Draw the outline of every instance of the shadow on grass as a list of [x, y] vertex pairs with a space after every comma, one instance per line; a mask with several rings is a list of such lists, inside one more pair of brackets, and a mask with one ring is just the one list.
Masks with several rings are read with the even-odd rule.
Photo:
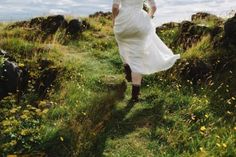
[[[99, 157], [103, 156], [103, 153], [105, 149], [106, 140], [110, 138], [112, 139], [116, 138], [120, 138], [134, 131], [138, 128], [144, 128], [142, 127], [150, 128], [151, 130], [151, 134], [156, 134], [154, 133], [156, 130], [157, 126], [162, 125], [169, 122], [166, 122], [163, 118], [164, 109], [163, 107], [164, 103], [161, 101], [154, 101], [152, 107], [143, 109], [143, 110], [138, 111], [131, 116], [130, 118], [126, 118], [126, 116], [131, 110], [134, 106], [139, 104], [128, 102], [127, 103], [126, 107], [121, 110], [114, 110], [111, 117], [112, 117], [108, 123], [104, 131], [98, 138], [92, 150], [91, 150], [94, 154], [94, 156]], [[140, 104], [141, 103], [143, 105], [141, 100]]]

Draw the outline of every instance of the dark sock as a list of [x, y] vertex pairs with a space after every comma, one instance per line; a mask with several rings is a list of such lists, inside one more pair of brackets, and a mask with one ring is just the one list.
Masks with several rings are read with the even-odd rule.
[[127, 64], [125, 64], [124, 67], [125, 77], [128, 82], [131, 82], [132, 80], [131, 73], [131, 69], [129, 65]]

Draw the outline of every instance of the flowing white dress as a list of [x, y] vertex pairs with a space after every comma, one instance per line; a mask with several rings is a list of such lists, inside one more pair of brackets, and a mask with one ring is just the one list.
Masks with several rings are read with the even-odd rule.
[[[169, 69], [176, 61], [176, 60], [180, 58], [180, 55], [174, 55], [172, 51], [163, 43], [156, 33], [156, 29], [152, 20], [148, 14], [142, 9], [143, 7], [144, 0], [113, 0], [113, 4], [118, 4], [120, 8], [118, 16], [115, 19], [114, 27], [113, 28], [116, 40], [118, 44], [119, 50], [120, 55], [123, 62], [129, 64], [132, 71], [137, 73], [144, 74], [150, 74]], [[148, 0], [150, 6], [156, 5], [154, 0]]]

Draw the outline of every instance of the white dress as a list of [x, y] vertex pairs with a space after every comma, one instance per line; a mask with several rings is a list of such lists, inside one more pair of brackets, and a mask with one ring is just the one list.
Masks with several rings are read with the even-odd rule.
[[[115, 36], [117, 42], [119, 47], [119, 51], [121, 58], [123, 62], [129, 64], [132, 71], [137, 73], [144, 74], [150, 74], [161, 71], [166, 70], [173, 66], [176, 60], [180, 58], [180, 55], [174, 55], [172, 51], [166, 46], [156, 34], [156, 30], [154, 24], [152, 20], [146, 12], [142, 9], [144, 1], [142, 0], [113, 0], [113, 4], [119, 4], [120, 8], [118, 16], [115, 19], [114, 28], [113, 28]], [[155, 5], [155, 0], [147, 0], [151, 6]]]

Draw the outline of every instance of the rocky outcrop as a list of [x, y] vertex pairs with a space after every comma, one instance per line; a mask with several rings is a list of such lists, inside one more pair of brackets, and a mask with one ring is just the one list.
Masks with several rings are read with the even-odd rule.
[[70, 21], [67, 26], [66, 30], [66, 34], [70, 35], [74, 38], [75, 38], [77, 34], [81, 33], [83, 30], [83, 22], [81, 20], [77, 19], [74, 19]]
[[[44, 59], [39, 59], [38, 62], [38, 68], [32, 67], [26, 67], [28, 66], [18, 64], [14, 61], [9, 60], [6, 58], [3, 64], [4, 65], [0, 67], [0, 100], [5, 97], [9, 95], [9, 93], [18, 93], [18, 99], [25, 92], [26, 92], [27, 87], [30, 86], [34, 88], [34, 90], [40, 98], [44, 98], [47, 94], [48, 91], [54, 82], [55, 78], [56, 79], [59, 72], [59, 69], [53, 66], [54, 64], [52, 61]], [[6, 52], [2, 50], [0, 50], [0, 55], [3, 56], [7, 56]], [[33, 75], [29, 74], [33, 72], [34, 73]], [[32, 83], [28, 85], [28, 82]]]
[[156, 28], [156, 30], [157, 32], [164, 31], [169, 29], [178, 28], [182, 25], [181, 24], [176, 22], [168, 22], [170, 23], [166, 23], [162, 25], [161, 26]]
[[197, 13], [192, 15], [191, 20], [194, 21], [201, 20], [209, 18], [213, 16], [216, 16], [209, 13], [203, 12], [199, 12]]
[[34, 31], [38, 31], [38, 34], [42, 34], [42, 39], [43, 41], [49, 39], [47, 38], [55, 34], [59, 29], [63, 31], [64, 30], [65, 31], [65, 35], [69, 35], [69, 37], [71, 37], [76, 38], [79, 34], [85, 30], [90, 28], [90, 24], [87, 21], [79, 19], [73, 19], [68, 22], [64, 17], [63, 15], [54, 15], [56, 16], [40, 17], [34, 18], [29, 21], [27, 21], [17, 22], [9, 26], [8, 29], [12, 29], [18, 27], [23, 27], [33, 29]]
[[209, 21], [214, 22], [217, 26], [218, 24], [218, 26], [223, 24], [224, 22], [224, 20], [222, 18], [218, 17], [215, 15], [209, 13], [203, 12], [199, 12], [197, 13], [192, 15], [191, 18], [192, 22], [196, 22], [196, 23], [204, 21], [209, 22]]
[[36, 79], [35, 87], [36, 91], [41, 98], [44, 98], [47, 94], [48, 90], [54, 82], [54, 81], [56, 78], [59, 71], [57, 68], [52, 67], [50, 66], [54, 64], [50, 61], [46, 60], [41, 60], [40, 63], [41, 70], [40, 72], [40, 76], [37, 78]]
[[[39, 23], [40, 26], [41, 24], [41, 30], [47, 34], [55, 34], [58, 29], [61, 28], [65, 28], [67, 25], [67, 21], [63, 18], [65, 17], [61, 15], [57, 15], [55, 16], [50, 16], [43, 20], [41, 21], [43, 22]], [[35, 20], [33, 19], [32, 19], [31, 22]], [[38, 23], [38, 21], [36, 22]]]
[[[21, 92], [21, 91], [26, 89], [29, 75], [28, 73], [28, 69], [25, 67], [21, 67], [17, 65], [18, 64], [13, 61], [11, 61], [6, 58], [3, 64], [4, 65], [0, 67], [0, 100], [6, 96], [10, 93]], [[6, 53], [5, 51], [1, 50], [0, 51], [0, 55], [4, 57], [5, 57]]]
[[224, 29], [225, 33], [224, 34], [224, 43], [227, 45], [231, 44], [235, 46], [236, 46], [236, 13], [235, 16], [229, 19], [225, 22]]
[[104, 12], [101, 11], [97, 12], [88, 16], [91, 18], [98, 17], [103, 17], [108, 19], [112, 19], [112, 13], [110, 12]]
[[202, 26], [197, 25], [192, 22], [188, 21], [185, 21], [180, 24], [180, 30], [177, 37], [176, 38], [173, 42], [172, 45], [172, 47], [180, 46], [184, 49], [182, 50], [186, 50], [191, 47], [192, 47], [193, 44], [199, 41], [202, 37], [208, 33], [210, 33], [210, 29], [208, 27]]
[[212, 66], [204, 61], [193, 58], [187, 61], [182, 62], [178, 68], [179, 68], [179, 72], [180, 76], [183, 80], [187, 80], [194, 84], [200, 83], [208, 77], [211, 73]]

